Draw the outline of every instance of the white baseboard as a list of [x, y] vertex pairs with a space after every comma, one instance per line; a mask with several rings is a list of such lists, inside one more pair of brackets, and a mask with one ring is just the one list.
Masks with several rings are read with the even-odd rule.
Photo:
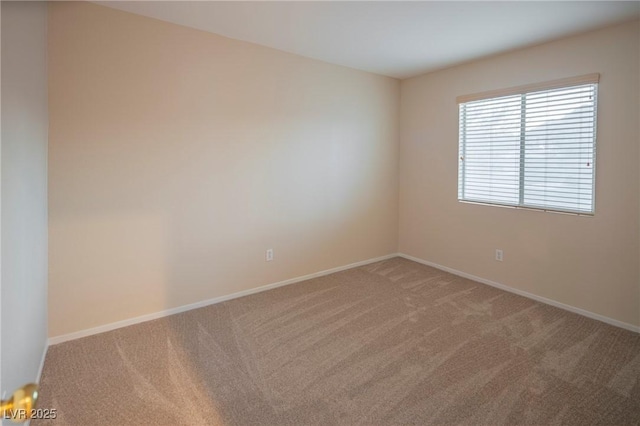
[[621, 328], [635, 332], [640, 334], [640, 327], [582, 309], [540, 296], [499, 283], [476, 276], [444, 266], [418, 258], [402, 253], [398, 253], [398, 256], [419, 263], [429, 266], [475, 281], [503, 290], [546, 304], [574, 313], [612, 325]]
[[253, 294], [265, 291], [279, 287], [304, 281], [372, 263], [397, 257], [397, 252], [387, 255], [358, 262], [282, 281], [214, 298], [186, 305], [115, 322], [67, 334], [52, 337], [48, 339], [48, 344], [53, 345], [89, 336], [156, 319], [226, 301]]
[[48, 346], [97, 334], [191, 310], [284, 286], [346, 270], [395, 257], [400, 257], [429, 266], [503, 290], [543, 303], [634, 332], [640, 333], [640, 327], [553, 300], [473, 275], [402, 253], [391, 254], [358, 262], [294, 278], [218, 297], [186, 305], [107, 324], [92, 328], [49, 338], [47, 347], [44, 352], [38, 375], [39, 381]]

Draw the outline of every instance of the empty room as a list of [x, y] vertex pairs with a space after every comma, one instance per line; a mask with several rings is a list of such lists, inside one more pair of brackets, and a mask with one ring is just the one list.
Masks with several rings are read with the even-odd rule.
[[640, 425], [640, 2], [636, 1], [423, 1], [257, 1], [1, 1], [0, 282], [0, 379], [2, 426], [24, 422], [33, 425], [405, 425], [458, 424], [489, 425]]

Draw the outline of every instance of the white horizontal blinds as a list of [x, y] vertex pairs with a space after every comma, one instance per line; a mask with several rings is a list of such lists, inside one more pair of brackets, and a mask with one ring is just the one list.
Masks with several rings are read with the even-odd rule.
[[460, 136], [461, 146], [460, 169], [462, 176], [459, 180], [459, 199], [483, 202], [493, 202], [512, 205], [517, 205], [519, 197], [520, 160], [520, 123], [521, 97], [517, 95], [483, 101], [470, 102], [460, 105]]
[[571, 86], [560, 87], [553, 81], [550, 89], [540, 89], [538, 85], [534, 90], [516, 94], [514, 89], [508, 89], [509, 94], [498, 97], [484, 98], [480, 95], [472, 95], [467, 102], [461, 102], [459, 106], [460, 122], [460, 145], [458, 198], [461, 200], [591, 214], [593, 208], [597, 81], [584, 84], [584, 76]]
[[524, 205], [528, 206], [588, 213], [593, 212], [594, 171], [596, 105], [596, 84], [590, 84], [568, 88], [530, 93], [526, 95], [525, 161], [524, 168]]

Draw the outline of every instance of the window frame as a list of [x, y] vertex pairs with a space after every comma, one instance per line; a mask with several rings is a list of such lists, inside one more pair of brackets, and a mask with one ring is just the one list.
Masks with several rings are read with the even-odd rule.
[[[458, 113], [458, 171], [457, 200], [462, 203], [493, 206], [508, 208], [540, 211], [591, 217], [595, 215], [596, 207], [597, 123], [598, 108], [599, 74], [595, 73], [581, 76], [566, 78], [552, 81], [496, 90], [457, 97]], [[524, 203], [525, 179], [526, 170], [524, 166], [526, 159], [526, 118], [522, 116], [519, 125], [520, 135], [519, 148], [520, 146], [518, 175], [518, 200], [517, 205], [505, 202], [464, 198], [464, 186], [468, 183], [465, 178], [466, 168], [464, 164], [467, 145], [465, 138], [466, 134], [466, 118], [462, 121], [463, 105], [475, 101], [490, 100], [519, 95], [521, 104], [526, 103], [527, 94], [582, 86], [593, 85], [593, 125], [592, 148], [591, 197], [591, 211], [582, 210], [564, 209], [560, 207], [529, 205]], [[520, 114], [526, 114], [521, 106]]]

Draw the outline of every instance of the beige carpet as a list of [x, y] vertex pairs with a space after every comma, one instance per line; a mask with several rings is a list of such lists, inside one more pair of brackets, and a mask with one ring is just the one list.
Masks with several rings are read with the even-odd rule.
[[55, 422], [35, 421], [31, 424], [116, 425], [197, 425], [412, 424], [640, 424], [640, 335], [635, 334], [403, 259], [397, 258], [161, 319], [53, 346], [48, 351], [41, 386], [40, 408], [57, 408], [59, 415]]

